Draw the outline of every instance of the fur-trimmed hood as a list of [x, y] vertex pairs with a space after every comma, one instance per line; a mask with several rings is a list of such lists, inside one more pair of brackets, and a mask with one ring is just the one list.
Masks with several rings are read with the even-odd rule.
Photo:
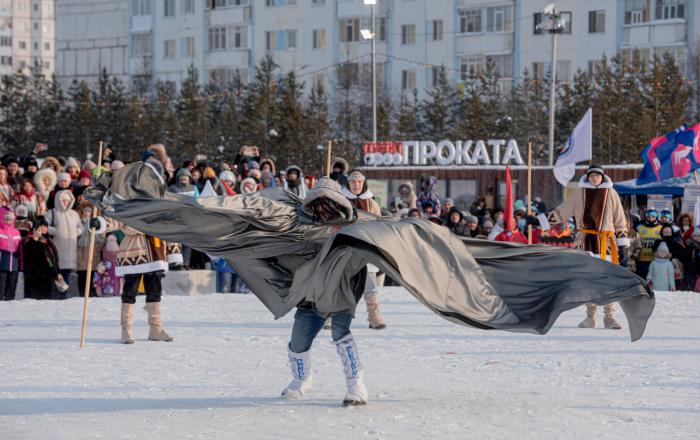
[[[53, 169], [49, 168], [43, 168], [36, 172], [34, 176], [33, 180], [38, 191], [41, 193], [45, 200], [47, 200], [51, 191], [54, 189], [57, 183], [57, 176]], [[44, 184], [44, 178], [47, 177], [51, 180], [48, 187]]]

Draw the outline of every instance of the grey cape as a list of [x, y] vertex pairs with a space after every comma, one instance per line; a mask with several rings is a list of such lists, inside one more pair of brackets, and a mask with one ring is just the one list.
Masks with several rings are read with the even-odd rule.
[[320, 313], [353, 312], [363, 291], [367, 262], [371, 263], [396, 280], [428, 308], [449, 321], [482, 329], [494, 329], [545, 334], [561, 313], [589, 302], [601, 305], [619, 301], [626, 316], [633, 342], [641, 337], [654, 307], [654, 295], [644, 280], [624, 268], [573, 250], [541, 245], [529, 246], [458, 237], [445, 228], [421, 219], [402, 220], [378, 218], [359, 211], [350, 222], [318, 225], [302, 210], [300, 198], [282, 189], [271, 188], [253, 194], [223, 197], [193, 198], [165, 192], [165, 183], [150, 165], [137, 162], [101, 177], [96, 185], [85, 191], [86, 198], [102, 209], [104, 215], [119, 220], [140, 231], [208, 253], [226, 258], [232, 267], [277, 319], [298, 306], [312, 307]]

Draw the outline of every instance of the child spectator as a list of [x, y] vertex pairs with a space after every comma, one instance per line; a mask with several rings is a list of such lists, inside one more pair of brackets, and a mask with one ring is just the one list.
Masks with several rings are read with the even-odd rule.
[[6, 207], [0, 207], [0, 300], [9, 301], [15, 299], [15, 294], [20, 264], [20, 256], [21, 236], [19, 231], [15, 226], [15, 215], [13, 211]]
[[656, 251], [656, 258], [651, 262], [647, 276], [647, 279], [654, 290], [661, 291], [675, 291], [674, 272], [675, 274], [674, 265], [670, 262], [671, 254], [666, 243], [662, 241]]

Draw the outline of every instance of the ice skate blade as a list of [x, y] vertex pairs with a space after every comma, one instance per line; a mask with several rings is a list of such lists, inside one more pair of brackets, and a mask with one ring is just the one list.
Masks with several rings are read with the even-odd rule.
[[347, 400], [347, 399], [342, 402], [342, 406], [344, 407], [355, 406], [362, 406], [367, 404], [367, 402], [365, 401], [351, 400]]

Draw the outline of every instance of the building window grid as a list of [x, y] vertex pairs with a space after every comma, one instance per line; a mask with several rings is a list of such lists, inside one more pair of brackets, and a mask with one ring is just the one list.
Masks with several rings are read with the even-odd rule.
[[176, 15], [176, 11], [175, 0], [163, 0], [163, 13], [164, 17], [168, 18], [169, 17], [175, 17]]
[[467, 9], [465, 10], [460, 10], [460, 33], [481, 33], [481, 27], [482, 9]]
[[483, 71], [484, 63], [485, 62], [484, 58], [479, 56], [480, 57], [463, 57], [460, 61], [460, 81], [465, 82], [472, 79], [478, 75]]
[[176, 56], [176, 41], [173, 39], [169, 40], [165, 40], [164, 43], [164, 47], [163, 58], [166, 59], [174, 59]]
[[416, 71], [411, 69], [409, 70], [402, 70], [402, 82], [401, 86], [402, 90], [406, 91], [415, 90], [417, 82], [416, 79]]
[[588, 28], [589, 33], [605, 33], [605, 10], [599, 10], [597, 11], [589, 11], [589, 30]]
[[147, 16], [151, 14], [151, 0], [133, 0], [132, 7], [132, 16]]
[[215, 28], [210, 28], [208, 34], [208, 46], [210, 52], [224, 50], [226, 49], [226, 27], [217, 27]]
[[182, 0], [184, 3], [183, 7], [184, 13], [184, 14], [189, 15], [193, 15], [195, 12], [195, 0]]
[[443, 39], [444, 29], [444, 25], [443, 20], [439, 19], [441, 20], [432, 20], [431, 22], [432, 34], [432, 41], [442, 41]]
[[152, 50], [151, 45], [151, 34], [150, 33], [146, 34], [131, 34], [131, 56], [145, 56], [150, 55]]
[[401, 45], [414, 45], [416, 36], [416, 24], [410, 24], [408, 25], [401, 25]]
[[341, 19], [339, 22], [339, 38], [341, 43], [346, 42], [356, 42], [360, 40], [360, 18], [351, 18], [349, 19]]
[[680, 18], [684, 18], [685, 14], [685, 0], [656, 0], [656, 5], [655, 20], [664, 20]]
[[624, 9], [624, 24], [634, 24], [648, 22], [650, 18], [650, 0], [625, 0]]
[[312, 32], [312, 49], [324, 49], [326, 46], [326, 38], [325, 29], [314, 29]]

